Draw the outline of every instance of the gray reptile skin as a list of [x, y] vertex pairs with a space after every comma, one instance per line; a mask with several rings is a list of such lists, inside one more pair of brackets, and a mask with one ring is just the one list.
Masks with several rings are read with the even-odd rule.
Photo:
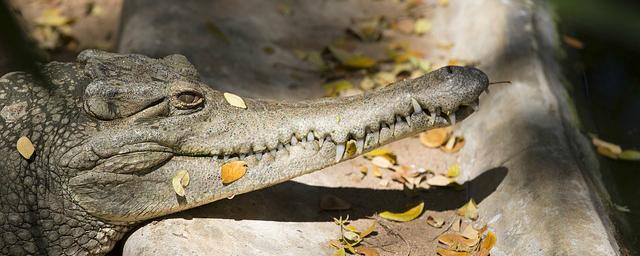
[[[177, 55], [154, 59], [139, 55], [124, 55], [88, 50], [79, 54], [77, 63], [50, 63], [44, 66], [44, 77], [54, 88], [49, 91], [29, 74], [15, 71], [0, 78], [0, 249], [1, 255], [101, 255], [107, 253], [132, 225], [139, 222], [273, 185], [334, 164], [398, 139], [429, 129], [448, 125], [471, 114], [479, 96], [488, 86], [488, 76], [475, 68], [445, 67], [413, 80], [404, 80], [376, 91], [345, 98], [329, 98], [298, 102], [272, 102], [244, 98], [247, 109], [232, 106], [225, 101], [223, 94], [200, 82], [198, 73], [185, 57]], [[247, 162], [248, 169], [245, 176], [230, 184], [222, 185], [219, 169], [222, 163], [240, 158]], [[191, 181], [184, 197], [177, 196], [170, 182], [179, 170], [188, 170]], [[28, 161], [18, 153], [15, 142], [22, 136], [30, 138], [37, 150]], [[343, 153], [346, 144], [357, 147], [356, 154]]]

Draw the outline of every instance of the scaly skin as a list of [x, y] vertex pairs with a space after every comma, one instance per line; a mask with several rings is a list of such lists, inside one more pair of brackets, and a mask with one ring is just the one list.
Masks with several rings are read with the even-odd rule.
[[[246, 99], [247, 110], [232, 106], [225, 101], [223, 94], [201, 83], [196, 70], [182, 55], [172, 55], [158, 60], [138, 55], [124, 55], [88, 50], [78, 55], [78, 63], [51, 63], [45, 66], [43, 74], [53, 88], [50, 92], [30, 75], [23, 73], [9, 73], [0, 79], [0, 132], [3, 139], [0, 144], [0, 255], [99, 255], [107, 253], [130, 226], [138, 222], [165, 215], [276, 184], [348, 159], [387, 143], [429, 129], [448, 125], [471, 114], [479, 96], [488, 86], [487, 76], [476, 68], [446, 67], [416, 79], [398, 82], [383, 89], [357, 96], [296, 102], [274, 102]], [[219, 171], [222, 163], [240, 158], [248, 163], [246, 176], [230, 184], [222, 184]], [[178, 170], [188, 170], [191, 181], [184, 197], [178, 196], [171, 185], [171, 180]], [[16, 141], [22, 136], [30, 137], [37, 150], [28, 161], [16, 151]], [[346, 144], [357, 149], [354, 154], [344, 153]]]

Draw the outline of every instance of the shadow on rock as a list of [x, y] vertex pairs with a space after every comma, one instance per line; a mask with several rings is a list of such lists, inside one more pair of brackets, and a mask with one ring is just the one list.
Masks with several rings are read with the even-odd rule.
[[[237, 196], [230, 200], [223, 200], [170, 216], [182, 218], [210, 218], [259, 220], [297, 222], [311, 222], [332, 220], [332, 217], [349, 215], [351, 219], [365, 218], [383, 210], [402, 211], [420, 201], [424, 201], [426, 210], [441, 211], [456, 209], [472, 198], [479, 203], [497, 189], [507, 175], [508, 169], [504, 167], [497, 167], [486, 171], [475, 179], [463, 184], [464, 190], [457, 190], [451, 187], [435, 188], [418, 192], [409, 192], [398, 190], [383, 190], [364, 188], [354, 188], [342, 187], [338, 188], [314, 186], [292, 181], [288, 181], [269, 188]], [[320, 209], [319, 204], [321, 198], [326, 195], [333, 195], [352, 203], [351, 209], [342, 211], [325, 211]]]

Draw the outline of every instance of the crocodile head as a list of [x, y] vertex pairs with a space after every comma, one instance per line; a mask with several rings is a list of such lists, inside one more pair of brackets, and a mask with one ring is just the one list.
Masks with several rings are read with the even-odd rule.
[[[401, 81], [376, 91], [344, 98], [327, 98], [296, 102], [275, 102], [243, 98], [246, 108], [231, 105], [222, 93], [200, 82], [196, 71], [182, 55], [172, 55], [159, 60], [137, 55], [120, 55], [94, 51], [84, 51], [78, 58], [90, 80], [84, 91], [82, 112], [92, 124], [91, 133], [60, 156], [58, 165], [78, 171], [69, 181], [68, 188], [74, 200], [90, 214], [111, 222], [133, 222], [161, 216], [276, 184], [354, 157], [379, 146], [425, 130], [449, 125], [468, 116], [477, 108], [479, 95], [488, 87], [488, 77], [476, 68], [450, 66], [439, 69], [417, 79]], [[240, 160], [246, 163], [246, 174], [235, 182], [223, 184], [220, 171], [223, 163]], [[172, 178], [181, 170], [187, 171], [190, 179], [183, 196], [176, 194], [172, 185]]]

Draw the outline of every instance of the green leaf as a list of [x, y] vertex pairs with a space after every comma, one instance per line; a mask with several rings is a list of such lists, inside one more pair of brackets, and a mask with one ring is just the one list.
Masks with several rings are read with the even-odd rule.
[[624, 160], [639, 161], [640, 159], [640, 151], [632, 150], [623, 150], [618, 156], [618, 158]]

